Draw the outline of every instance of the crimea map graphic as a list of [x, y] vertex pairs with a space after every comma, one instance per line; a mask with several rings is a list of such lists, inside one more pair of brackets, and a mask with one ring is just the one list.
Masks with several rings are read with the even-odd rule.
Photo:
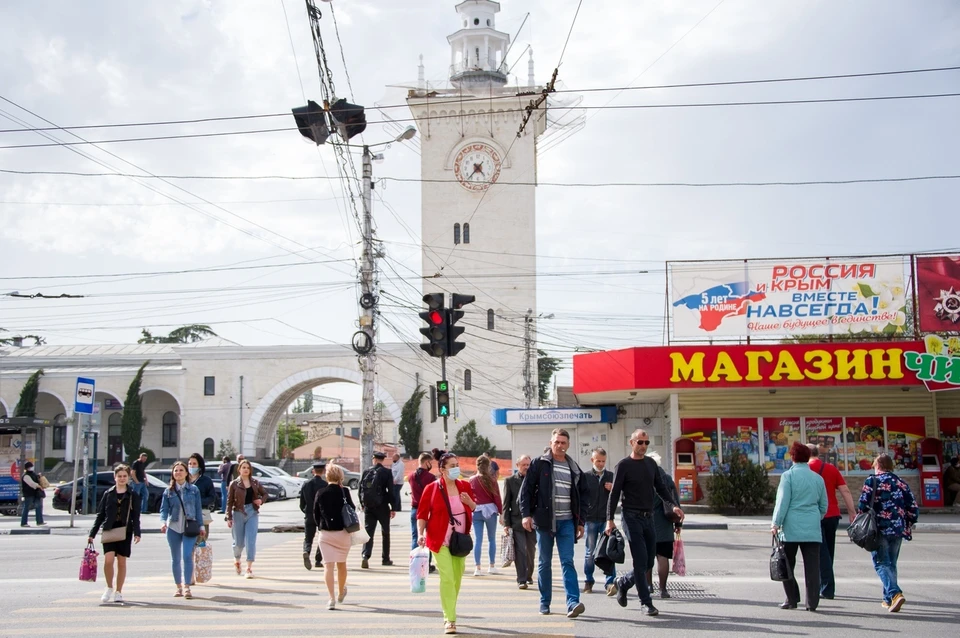
[[746, 315], [748, 304], [766, 299], [766, 294], [762, 292], [750, 291], [748, 282], [735, 282], [718, 285], [707, 289], [699, 293], [689, 295], [678, 300], [673, 303], [674, 307], [683, 307], [699, 313], [700, 321], [699, 328], [707, 332], [712, 332], [718, 329], [726, 318]]

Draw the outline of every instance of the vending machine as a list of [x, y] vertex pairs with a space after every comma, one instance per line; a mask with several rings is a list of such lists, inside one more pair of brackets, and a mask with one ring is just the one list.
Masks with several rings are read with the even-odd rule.
[[687, 438], [680, 438], [675, 441], [674, 447], [675, 455], [675, 479], [678, 492], [681, 503], [697, 503], [703, 496], [698, 483], [695, 448], [695, 442]]
[[932, 438], [925, 438], [920, 441], [918, 446], [921, 463], [921, 507], [944, 507], [944, 496], [942, 482], [943, 462], [942, 464], [943, 450], [942, 442], [938, 439]]

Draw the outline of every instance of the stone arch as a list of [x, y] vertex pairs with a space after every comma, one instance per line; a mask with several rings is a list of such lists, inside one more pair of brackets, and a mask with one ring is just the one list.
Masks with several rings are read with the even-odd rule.
[[9, 407], [6, 402], [1, 396], [0, 399], [0, 408], [1, 406], [4, 412], [4, 416], [6, 416], [10, 415], [10, 411]]
[[94, 392], [98, 395], [103, 394], [108, 396], [119, 402], [123, 406], [125, 397], [121, 397], [121, 396], [109, 390], [97, 387]]
[[[362, 376], [359, 371], [335, 367], [318, 367], [301, 371], [288, 376], [273, 387], [262, 397], [244, 426], [240, 452], [253, 457], [258, 449], [264, 449], [275, 432], [285, 407], [297, 397], [311, 387], [333, 382], [347, 382], [362, 386]], [[401, 410], [399, 405], [381, 385], [375, 384], [374, 391], [375, 399], [383, 402], [386, 412], [395, 423], [399, 424]]]
[[[183, 417], [183, 409], [182, 407], [183, 403], [178, 395], [166, 387], [152, 387], [142, 388], [140, 394], [141, 398], [146, 394], [150, 392], [160, 392], [169, 395], [175, 402], [177, 406], [177, 412], [179, 416]], [[100, 390], [96, 391], [100, 393]], [[122, 399], [120, 403], [123, 403]]]
[[[40, 410], [39, 406], [41, 401], [40, 395], [48, 395], [60, 403], [62, 407], [62, 412], [66, 415], [72, 414], [73, 403], [67, 403], [59, 393], [47, 389], [41, 388], [38, 392], [38, 411]], [[48, 418], [51, 418], [61, 411], [57, 411]], [[37, 415], [46, 418], [41, 415]]]

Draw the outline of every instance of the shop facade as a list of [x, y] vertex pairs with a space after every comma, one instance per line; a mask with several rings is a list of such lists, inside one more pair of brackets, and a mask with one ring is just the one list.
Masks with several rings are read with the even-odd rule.
[[693, 441], [695, 470], [699, 477], [707, 476], [733, 454], [745, 454], [752, 462], [764, 465], [774, 482], [791, 465], [786, 452], [794, 441], [818, 444], [821, 456], [837, 466], [853, 489], [859, 489], [877, 454], [887, 451], [894, 459], [898, 473], [917, 491], [920, 486], [920, 441], [928, 437], [942, 440], [945, 459], [957, 454], [960, 431], [960, 356], [931, 354], [925, 342], [881, 342], [647, 347], [579, 355], [574, 356], [574, 392], [580, 404], [657, 405], [665, 416], [664, 458], [672, 465], [677, 440]]

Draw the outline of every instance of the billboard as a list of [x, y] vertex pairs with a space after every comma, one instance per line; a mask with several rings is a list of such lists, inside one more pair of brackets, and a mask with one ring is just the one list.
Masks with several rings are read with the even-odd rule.
[[920, 332], [960, 332], [960, 254], [950, 256], [922, 256], [916, 258], [917, 297], [916, 301]]
[[813, 334], [831, 334], [840, 336], [867, 332], [891, 335], [904, 334], [907, 321], [906, 309], [905, 263], [903, 257], [832, 260], [828, 259], [697, 263], [671, 263], [668, 269], [673, 312], [672, 335], [674, 339], [702, 340], [719, 337], [756, 337]]

